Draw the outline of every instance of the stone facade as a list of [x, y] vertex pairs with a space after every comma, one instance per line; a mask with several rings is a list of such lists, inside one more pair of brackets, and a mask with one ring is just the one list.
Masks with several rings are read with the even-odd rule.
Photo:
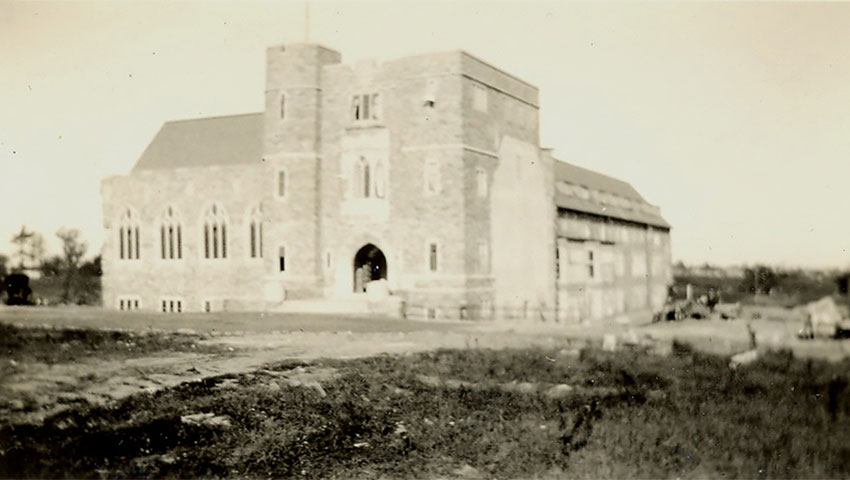
[[[343, 64], [338, 52], [307, 43], [268, 48], [264, 113], [245, 116], [166, 123], [129, 175], [105, 179], [102, 186], [106, 239], [103, 252], [105, 306], [164, 311], [272, 310], [310, 299], [349, 300], [370, 297], [380, 284], [407, 317], [428, 319], [521, 318], [555, 321], [583, 321], [656, 306], [663, 299], [670, 276], [669, 225], [627, 185], [595, 173], [587, 178], [609, 194], [605, 178], [634, 203], [621, 206], [622, 215], [599, 213], [600, 199], [572, 199], [566, 184], [582, 185], [584, 173], [573, 178], [539, 141], [539, 109], [537, 88], [462, 51], [414, 56], [384, 63]], [[593, 257], [593, 274], [587, 261], [574, 263], [583, 253]], [[179, 258], [173, 258], [172, 241], [179, 241]], [[630, 233], [610, 238], [598, 230]], [[138, 259], [124, 250], [138, 247]]]

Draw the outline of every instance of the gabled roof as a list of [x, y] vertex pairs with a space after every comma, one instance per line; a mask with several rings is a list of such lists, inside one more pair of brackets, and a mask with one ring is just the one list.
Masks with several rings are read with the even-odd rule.
[[135, 165], [132, 171], [186, 167], [198, 167], [220, 165], [238, 165], [259, 163], [262, 157], [263, 145], [263, 113], [251, 113], [247, 114], [166, 122], [161, 128]]
[[599, 190], [643, 203], [647, 203], [645, 199], [628, 183], [612, 177], [581, 167], [563, 161], [557, 160], [554, 163], [554, 173], [556, 181], [563, 181], [578, 185], [584, 186], [592, 190]]
[[[555, 180], [583, 186], [591, 190], [597, 190], [623, 197], [636, 202], [649, 205], [634, 187], [628, 183], [600, 173], [555, 159], [554, 164], [554, 172]], [[650, 225], [668, 229], [672, 226], [658, 213], [601, 204], [593, 201], [564, 194], [556, 188], [555, 195], [555, 203], [559, 208], [601, 216]]]

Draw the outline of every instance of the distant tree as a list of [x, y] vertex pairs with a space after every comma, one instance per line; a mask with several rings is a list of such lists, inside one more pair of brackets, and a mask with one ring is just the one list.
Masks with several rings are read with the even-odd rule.
[[12, 243], [16, 245], [17, 251], [18, 263], [17, 269], [22, 270], [26, 267], [25, 262], [27, 257], [28, 247], [30, 240], [36, 234], [33, 232], [27, 231], [26, 226], [22, 225], [20, 232], [15, 234], [12, 238]]
[[836, 278], [836, 280], [838, 291], [841, 295], [847, 295], [850, 290], [850, 272], [849, 272], [838, 275]]
[[61, 275], [64, 269], [64, 258], [59, 255], [55, 255], [48, 258], [42, 262], [40, 268], [41, 274], [45, 277], [55, 277]]
[[46, 252], [44, 237], [39, 232], [29, 231], [24, 224], [20, 231], [12, 236], [12, 243], [16, 245], [16, 249], [17, 265], [13, 268], [18, 271], [22, 271], [26, 269], [36, 269], [40, 268]]
[[79, 269], [83, 257], [87, 249], [87, 244], [80, 239], [81, 235], [79, 231], [75, 229], [67, 229], [63, 226], [56, 234], [62, 242], [63, 247], [64, 273], [63, 291], [62, 300], [67, 303], [72, 301], [71, 295], [73, 283]]
[[2, 280], [9, 272], [9, 266], [8, 268], [9, 259], [6, 255], [0, 254], [0, 280]]
[[101, 255], [97, 255], [93, 259], [82, 264], [80, 268], [80, 274], [86, 277], [97, 277], [102, 276], [101, 263]]
[[756, 294], [764, 293], [769, 294], [773, 288], [780, 284], [781, 276], [775, 272], [772, 268], [766, 266], [758, 265], [753, 267], [749, 267], [744, 270], [744, 278], [742, 281], [742, 287], [751, 293]]
[[39, 269], [44, 259], [46, 250], [44, 237], [39, 232], [33, 232], [29, 240], [25, 254], [28, 268], [32, 268]]

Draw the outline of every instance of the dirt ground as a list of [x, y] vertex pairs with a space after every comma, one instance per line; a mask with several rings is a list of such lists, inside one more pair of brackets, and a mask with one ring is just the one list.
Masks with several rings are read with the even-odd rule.
[[585, 345], [602, 343], [606, 336], [617, 336], [619, 343], [636, 342], [659, 345], [661, 353], [675, 340], [686, 342], [699, 349], [729, 355], [750, 349], [749, 323], [756, 333], [759, 348], [791, 348], [797, 357], [813, 357], [837, 360], [850, 355], [850, 343], [830, 340], [801, 341], [794, 336], [801, 325], [787, 310], [759, 310], [760, 319], [752, 319], [752, 311], [745, 311], [742, 319], [726, 321], [720, 319], [649, 324], [648, 318], [637, 318], [630, 324], [570, 325], [519, 323], [418, 322], [381, 318], [278, 314], [194, 314], [171, 315], [119, 313], [90, 308], [1, 308], [0, 322], [25, 327], [123, 330], [140, 334], [162, 332], [197, 336], [197, 351], [163, 351], [109, 358], [95, 354], [69, 362], [51, 363], [9, 360], [0, 352], [2, 378], [0, 382], [0, 424], [19, 423], [36, 423], [57, 412], [80, 405], [101, 405], [141, 392], [150, 392], [207, 377], [251, 371], [270, 363], [289, 359], [352, 358], [389, 354], [403, 354], [443, 348], [461, 349], [478, 348], [502, 349], [538, 346], [576, 352]]

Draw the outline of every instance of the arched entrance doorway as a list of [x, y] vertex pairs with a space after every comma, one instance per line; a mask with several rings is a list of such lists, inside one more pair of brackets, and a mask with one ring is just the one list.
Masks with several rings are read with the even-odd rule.
[[361, 293], [366, 291], [366, 285], [371, 281], [383, 279], [387, 279], [387, 266], [386, 259], [382, 251], [373, 244], [368, 244], [359, 249], [354, 258], [354, 293]]

